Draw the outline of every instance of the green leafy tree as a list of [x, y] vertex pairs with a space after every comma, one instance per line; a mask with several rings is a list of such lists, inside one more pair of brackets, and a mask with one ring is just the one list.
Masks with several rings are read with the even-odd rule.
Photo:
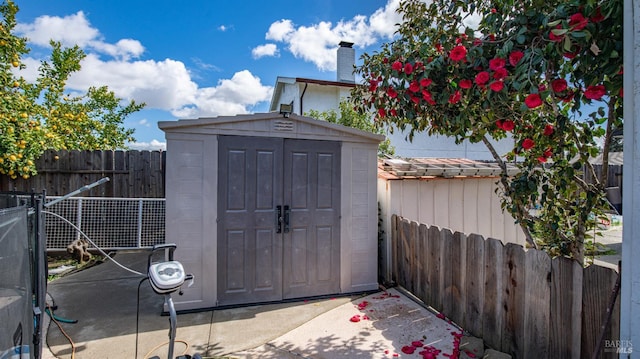
[[[522, 228], [531, 247], [541, 247], [553, 254], [570, 256], [580, 261], [584, 259], [584, 244], [588, 231], [596, 224], [594, 219], [606, 209], [603, 184], [606, 178], [591, 184], [582, 180], [582, 170], [594, 172], [588, 160], [600, 151], [594, 138], [604, 136], [606, 159], [612, 130], [622, 124], [622, 1], [572, 0], [568, 1], [516, 0], [491, 1], [407, 0], [400, 3], [399, 12], [404, 16], [395, 40], [383, 45], [379, 52], [363, 55], [363, 64], [356, 69], [366, 83], [354, 90], [353, 98], [362, 113], [373, 107], [377, 112], [376, 121], [409, 130], [411, 138], [421, 132], [451, 136], [460, 141], [483, 142], [503, 169], [500, 184], [503, 209], [510, 212]], [[488, 139], [503, 140], [509, 133], [516, 146], [508, 153], [497, 153]], [[518, 175], [507, 177], [506, 165], [512, 161], [521, 169]], [[465, 25], [475, 19], [476, 26]]]
[[86, 56], [79, 47], [63, 48], [59, 43], [51, 42], [52, 52], [49, 61], [43, 61], [39, 69], [39, 75], [36, 83], [29, 83], [19, 76], [19, 69], [25, 68], [20, 59], [29, 51], [26, 44], [27, 40], [17, 36], [13, 33], [16, 23], [15, 16], [18, 11], [17, 6], [11, 1], [5, 1], [0, 6], [1, 21], [0, 29], [0, 174], [5, 174], [14, 179], [20, 176], [26, 179], [37, 173], [34, 162], [46, 149], [110, 149], [123, 148], [127, 141], [132, 141], [133, 130], [124, 128], [123, 123], [126, 116], [143, 108], [145, 104], [137, 104], [133, 101], [123, 106], [120, 99], [105, 87], [92, 87], [84, 94], [72, 94], [65, 89], [66, 83], [71, 74], [80, 70], [80, 61]]
[[[348, 101], [343, 100], [339, 104], [339, 113], [334, 110], [323, 111], [311, 110], [307, 113], [305, 115], [313, 118], [354, 128], [378, 134], [384, 134], [384, 130], [375, 123], [369, 113], [361, 113], [355, 110], [352, 104]], [[387, 155], [392, 156], [395, 152], [395, 148], [390, 143], [390, 139], [386, 139], [379, 145], [378, 152], [379, 157]]]

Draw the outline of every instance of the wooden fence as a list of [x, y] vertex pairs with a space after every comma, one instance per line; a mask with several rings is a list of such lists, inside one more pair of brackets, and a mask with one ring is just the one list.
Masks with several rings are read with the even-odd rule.
[[[522, 246], [514, 244], [503, 245], [501, 241], [472, 234], [468, 235], [410, 221], [394, 215], [392, 221], [393, 271], [394, 280], [428, 305], [439, 311], [476, 337], [482, 338], [489, 347], [511, 354], [515, 358], [589, 358], [596, 347], [609, 304], [611, 293], [618, 275], [614, 270], [594, 265], [584, 268], [577, 262], [566, 258], [553, 258], [539, 250], [524, 250]], [[619, 336], [620, 305], [617, 299], [611, 322], [606, 328], [604, 340], [617, 340]], [[614, 351], [601, 350], [602, 357], [618, 357]]]
[[45, 152], [36, 162], [38, 174], [26, 180], [20, 178], [13, 180], [8, 176], [0, 175], [0, 191], [34, 191], [39, 192], [45, 189], [48, 196], [58, 196], [66, 194], [105, 177], [109, 177], [110, 181], [83, 193], [82, 196], [93, 197], [111, 197], [134, 198], [140, 197], [155, 198], [165, 198], [165, 174], [166, 152], [158, 151], [112, 151], [106, 150], [84, 151], [55, 151], [51, 150]]

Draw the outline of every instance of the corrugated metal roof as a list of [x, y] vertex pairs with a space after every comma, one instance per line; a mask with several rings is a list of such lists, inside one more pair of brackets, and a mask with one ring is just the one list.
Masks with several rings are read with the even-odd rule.
[[[483, 162], [466, 159], [436, 158], [412, 158], [410, 159], [386, 159], [378, 161], [378, 177], [389, 180], [396, 179], [436, 178], [439, 177], [448, 178], [471, 177], [498, 177], [501, 173], [501, 169], [497, 162]], [[512, 164], [507, 164], [507, 169], [508, 175], [514, 175], [519, 171], [517, 167]]]
[[[610, 151], [608, 161], [609, 159], [609, 165], [623, 165], [623, 152], [611, 152]], [[603, 161], [603, 156], [604, 155], [600, 154], [598, 156], [590, 159], [589, 161], [591, 164], [598, 165], [602, 165]]]

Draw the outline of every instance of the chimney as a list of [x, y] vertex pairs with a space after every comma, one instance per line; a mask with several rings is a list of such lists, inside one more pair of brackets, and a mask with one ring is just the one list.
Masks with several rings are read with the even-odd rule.
[[353, 44], [350, 42], [342, 41], [339, 43], [339, 47], [337, 51], [337, 82], [355, 83], [355, 74], [353, 73], [355, 64], [355, 49], [352, 48]]

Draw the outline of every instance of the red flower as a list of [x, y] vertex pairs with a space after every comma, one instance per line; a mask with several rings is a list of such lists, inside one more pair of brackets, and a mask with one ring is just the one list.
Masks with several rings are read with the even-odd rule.
[[489, 86], [492, 91], [497, 92], [501, 91], [504, 87], [504, 83], [501, 81], [494, 81]]
[[394, 117], [397, 117], [397, 113], [396, 109], [393, 109], [393, 107], [390, 111], [390, 115]]
[[485, 71], [481, 71], [483, 72], [478, 73], [475, 78], [475, 83], [479, 86], [483, 86], [489, 81], [490, 77], [489, 73]]
[[443, 46], [439, 43], [438, 43], [435, 45], [437, 52], [442, 52], [443, 50]]
[[564, 79], [556, 79], [551, 82], [551, 86], [554, 92], [562, 92], [566, 90], [567, 88], [567, 81]]
[[378, 115], [380, 118], [384, 118], [386, 116], [386, 112], [384, 108], [379, 108], [378, 111]]
[[498, 68], [500, 69], [496, 69], [493, 75], [493, 78], [497, 80], [501, 80], [508, 76], [508, 70], [507, 72], [506, 68]]
[[[549, 39], [554, 42], [559, 42], [563, 41], [564, 37], [565, 36], [559, 36], [554, 34], [552, 29], [549, 33]], [[562, 26], [557, 24], [556, 29], [562, 29]]]
[[417, 81], [412, 81], [409, 87], [409, 89], [410, 91], [416, 93], [414, 92], [418, 92], [420, 90], [420, 86]]
[[547, 161], [547, 157], [543, 156], [541, 156], [536, 159], [541, 163], [546, 163]]
[[537, 94], [531, 94], [526, 97], [525, 102], [528, 108], [535, 108], [541, 105], [542, 105], [542, 101], [540, 95], [536, 93]]
[[428, 90], [423, 90], [422, 92], [423, 98], [426, 102], [432, 105], [435, 105], [435, 101], [433, 100], [432, 95]]
[[403, 66], [401, 62], [399, 61], [395, 61], [392, 65], [392, 69], [396, 71], [401, 72], [403, 68]]
[[449, 100], [448, 100], [450, 104], [455, 104], [459, 102], [461, 98], [461, 94], [460, 91], [456, 90], [449, 98]]
[[606, 91], [604, 85], [596, 85], [594, 86], [588, 86], [586, 90], [584, 91], [584, 95], [587, 99], [596, 100], [600, 100], [606, 93]]
[[602, 15], [600, 7], [596, 8], [594, 15], [593, 13], [590, 18], [593, 23], [597, 23], [602, 21], [606, 18]]
[[547, 124], [544, 129], [543, 134], [543, 135], [547, 136], [551, 136], [554, 132], [554, 128], [553, 125], [549, 124]]
[[578, 31], [583, 29], [587, 26], [588, 22], [588, 19], [584, 17], [584, 15], [580, 13], [576, 13], [570, 17], [569, 25], [571, 26], [573, 30]]
[[497, 11], [495, 8], [492, 8], [491, 11], [491, 13], [495, 14]]
[[396, 98], [397, 97], [397, 93], [395, 89], [393, 87], [389, 87], [387, 90], [387, 95], [392, 98]]
[[494, 58], [489, 61], [489, 68], [494, 71], [498, 69], [503, 68], [506, 66], [506, 60], [501, 58]]
[[420, 98], [415, 96], [410, 96], [411, 101], [415, 103], [415, 104], [419, 104], [420, 100]]
[[389, 62], [389, 59], [386, 57], [383, 58], [383, 63], [386, 64]]
[[506, 120], [502, 122], [502, 129], [508, 132], [512, 131], [515, 127], [515, 123], [511, 120]]
[[578, 54], [577, 50], [576, 52], [571, 53], [567, 52], [563, 53], [563, 56], [568, 59], [572, 59], [576, 57]]
[[528, 150], [534, 147], [535, 143], [532, 139], [526, 138], [522, 143], [522, 147], [524, 150]]
[[410, 63], [406, 63], [404, 67], [404, 71], [406, 75], [410, 75], [413, 71], [413, 65]]
[[513, 51], [509, 56], [509, 63], [513, 66], [515, 67], [524, 56], [524, 53], [521, 51]]
[[476, 38], [475, 40], [474, 38], [473, 44], [474, 46], [478, 46], [482, 45], [482, 40], [478, 38]]
[[464, 79], [459, 82], [459, 84], [460, 88], [464, 89], [468, 89], [472, 87], [473, 86], [473, 82], [471, 80], [467, 79]]
[[369, 81], [370, 83], [370, 84], [369, 88], [370, 92], [375, 92], [377, 89], [378, 85], [378, 81], [373, 79]]
[[461, 45], [454, 47], [451, 51], [449, 56], [452, 61], [460, 61], [465, 59], [467, 53], [467, 49], [464, 46]]
[[432, 82], [432, 80], [427, 78], [424, 78], [420, 80], [420, 86], [425, 87], [429, 86]]
[[489, 40], [491, 41], [495, 41], [496, 37], [495, 38], [495, 34], [490, 34], [489, 36]]

